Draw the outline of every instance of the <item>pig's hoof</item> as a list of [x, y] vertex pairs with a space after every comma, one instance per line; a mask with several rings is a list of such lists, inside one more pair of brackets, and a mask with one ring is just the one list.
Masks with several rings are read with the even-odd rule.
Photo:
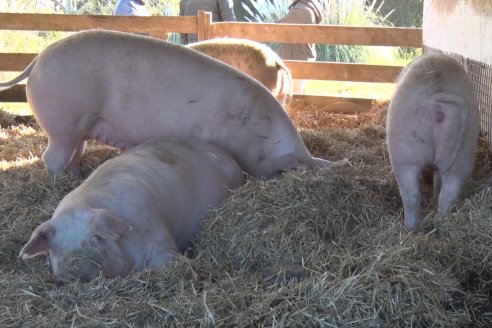
[[416, 222], [405, 222], [405, 226], [408, 231], [415, 234], [416, 233], [418, 233], [420, 231], [421, 227], [420, 223]]
[[55, 177], [59, 177], [64, 175], [64, 170], [61, 171], [57, 169], [52, 169], [47, 167], [47, 171], [49, 175]]
[[55, 177], [64, 175], [65, 172], [64, 165], [54, 165], [44, 154], [43, 157], [43, 161], [48, 172], [51, 176], [55, 176]]

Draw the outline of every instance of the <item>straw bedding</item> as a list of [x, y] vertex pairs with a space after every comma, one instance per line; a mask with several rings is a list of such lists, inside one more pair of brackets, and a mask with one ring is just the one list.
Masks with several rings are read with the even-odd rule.
[[[106, 279], [100, 276], [88, 283], [75, 282], [59, 286], [53, 282], [46, 258], [23, 261], [16, 256], [37, 225], [48, 219], [62, 197], [81, 182], [69, 177], [53, 179], [48, 176], [40, 159], [47, 142], [45, 134], [36, 126], [18, 125], [8, 114], [0, 113], [0, 187], [0, 248], [0, 327], [122, 327], [191, 326], [258, 327], [266, 326], [383, 327], [483, 327], [492, 325], [492, 190], [489, 184], [490, 155], [486, 144], [481, 141], [474, 176], [466, 186], [456, 209], [446, 220], [437, 217], [431, 187], [423, 185], [423, 231], [416, 235], [408, 234], [402, 224], [402, 205], [389, 163], [385, 142], [385, 118], [387, 103], [379, 103], [368, 113], [357, 115], [330, 114], [317, 107], [301, 106], [291, 109], [290, 113], [309, 149], [314, 155], [335, 160], [349, 158], [349, 165], [312, 171], [300, 170], [286, 173], [282, 179], [273, 181], [251, 179], [233, 194], [221, 208], [211, 211], [195, 240], [194, 247], [166, 269], [136, 273], [124, 278]], [[86, 176], [104, 161], [118, 154], [114, 149], [93, 142], [89, 147], [83, 165], [83, 172]]]

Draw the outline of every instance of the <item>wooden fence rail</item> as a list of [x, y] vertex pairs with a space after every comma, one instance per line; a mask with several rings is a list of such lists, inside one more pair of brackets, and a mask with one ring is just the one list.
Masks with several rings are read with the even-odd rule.
[[[167, 39], [168, 33], [197, 33], [199, 40], [221, 37], [230, 37], [245, 38], [260, 42], [309, 43], [422, 48], [422, 29], [412, 28], [333, 26], [327, 25], [285, 24], [233, 22], [212, 22], [210, 13], [201, 11], [195, 16], [158, 16], [144, 17], [122, 16], [38, 14], [26, 14], [0, 13], [0, 30], [47, 31], [63, 31], [70, 32], [91, 29], [107, 29], [127, 32], [146, 33], [153, 37]], [[305, 79], [338, 81], [393, 83], [403, 66], [375, 65], [356, 63], [311, 62], [286, 60], [286, 63], [295, 79]], [[348, 98], [294, 94], [294, 101], [300, 101], [324, 107], [328, 110], [342, 112], [359, 112], [370, 109], [373, 98]], [[22, 71], [36, 55], [32, 53], [12, 53], [0, 52], [0, 71]], [[0, 102], [26, 102], [25, 87], [22, 85], [10, 90], [0, 91]]]

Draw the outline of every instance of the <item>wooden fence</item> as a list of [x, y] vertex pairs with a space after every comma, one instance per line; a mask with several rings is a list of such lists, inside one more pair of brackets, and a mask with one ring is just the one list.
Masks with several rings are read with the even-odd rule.
[[[86, 15], [30, 14], [0, 13], [0, 30], [59, 31], [70, 32], [97, 28], [128, 32], [147, 33], [156, 38], [166, 39], [169, 33], [197, 33], [199, 41], [219, 37], [230, 37], [245, 38], [260, 42], [307, 43], [376, 46], [384, 46], [422, 48], [422, 29], [412, 28], [334, 26], [328, 25], [286, 24], [234, 22], [212, 22], [211, 14], [207, 12], [200, 12], [195, 16], [153, 16], [149, 17]], [[295, 79], [304, 79], [340, 81], [393, 83], [401, 70], [402, 66], [372, 65], [353, 63], [311, 62], [286, 60], [286, 63]], [[332, 111], [352, 113], [370, 109], [373, 98], [355, 98], [294, 94], [294, 102], [304, 102], [317, 105]], [[0, 71], [22, 71], [37, 54], [1, 52], [0, 57]], [[25, 85], [19, 85], [9, 90], [0, 91], [0, 102], [26, 102]]]

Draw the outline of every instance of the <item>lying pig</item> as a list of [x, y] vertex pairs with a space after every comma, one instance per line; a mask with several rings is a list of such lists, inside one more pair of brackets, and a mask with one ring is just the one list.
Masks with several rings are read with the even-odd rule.
[[254, 79], [224, 63], [186, 47], [160, 40], [128, 33], [99, 30], [91, 30], [77, 33], [52, 44], [36, 57], [23, 73], [9, 82], [0, 83], [0, 89], [10, 87], [27, 77], [27, 99], [38, 122], [48, 135], [48, 146], [43, 155], [43, 160], [49, 172], [54, 175], [61, 175], [66, 170], [75, 175], [80, 175], [79, 165], [87, 139], [96, 139], [110, 145], [125, 149], [138, 145], [154, 137], [194, 138], [204, 140], [219, 146], [235, 159], [248, 174], [255, 177], [274, 177], [286, 169], [293, 169], [301, 166], [312, 168], [326, 165], [332, 162], [312, 157], [302, 140], [296, 128], [279, 103], [266, 88]]
[[205, 217], [209, 209], [221, 205], [230, 192], [244, 183], [244, 176], [241, 169], [235, 161], [217, 147], [202, 141], [172, 140], [158, 139], [138, 146], [118, 157], [107, 161], [99, 167], [77, 188], [71, 192], [60, 202], [51, 219], [36, 228], [29, 241], [20, 252], [20, 256], [25, 259], [45, 254], [49, 255], [51, 267], [56, 280], [61, 282], [78, 278], [86, 282], [97, 276], [100, 270], [107, 277], [124, 276], [133, 271], [162, 267], [172, 261], [177, 252], [183, 251], [190, 246], [194, 235], [199, 227], [201, 219]]
[[433, 54], [420, 57], [408, 65], [400, 75], [395, 93], [389, 105], [387, 120], [387, 138], [390, 162], [398, 184], [404, 207], [405, 225], [411, 232], [417, 232], [420, 228], [420, 200], [419, 177], [421, 173], [432, 171], [434, 178], [434, 192], [439, 194], [439, 212], [446, 215], [457, 201], [463, 185], [472, 173], [478, 144], [478, 110], [474, 91], [470, 80], [463, 68], [453, 59], [445, 55]]
[[293, 85], [291, 73], [280, 57], [269, 47], [263, 44], [253, 41], [245, 39], [227, 38], [219, 38], [188, 44], [187, 46], [219, 60], [236, 68], [252, 77], [262, 83], [277, 99], [283, 106], [291, 99]]

